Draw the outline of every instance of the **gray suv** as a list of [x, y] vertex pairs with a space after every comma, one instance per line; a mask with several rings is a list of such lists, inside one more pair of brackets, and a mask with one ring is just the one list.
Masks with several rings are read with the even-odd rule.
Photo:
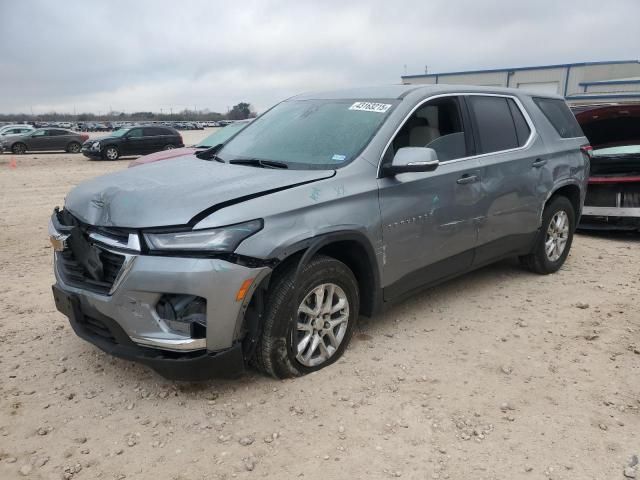
[[359, 315], [369, 316], [421, 289], [504, 258], [516, 256], [532, 271], [542, 274], [557, 272], [567, 257], [584, 199], [589, 166], [587, 141], [562, 97], [528, 94], [518, 90], [439, 85], [397, 86], [303, 94], [276, 105], [226, 142], [193, 155], [109, 174], [80, 184], [68, 194], [63, 210], [55, 209], [48, 228], [55, 253], [54, 299], [78, 335], [113, 355], [142, 362], [168, 378], [191, 380], [237, 375], [248, 364], [279, 378], [303, 375], [334, 363], [346, 349]]

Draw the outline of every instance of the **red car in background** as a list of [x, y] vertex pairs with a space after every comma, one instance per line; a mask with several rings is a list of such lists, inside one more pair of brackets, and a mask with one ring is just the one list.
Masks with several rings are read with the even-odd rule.
[[252, 120], [240, 120], [232, 123], [222, 128], [217, 130], [197, 144], [197, 145], [160, 151], [140, 157], [129, 163], [129, 168], [145, 164], [193, 154], [199, 151], [224, 143], [245, 127]]
[[613, 230], [640, 230], [640, 104], [608, 104], [573, 107], [573, 111], [593, 149], [591, 155], [591, 168], [588, 188], [579, 228], [586, 229]]

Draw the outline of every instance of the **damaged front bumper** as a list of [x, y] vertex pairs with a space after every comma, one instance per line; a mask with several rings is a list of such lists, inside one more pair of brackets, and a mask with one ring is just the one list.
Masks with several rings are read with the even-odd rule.
[[[78, 258], [69, 258], [68, 251], [73, 245], [67, 227], [59, 224], [55, 212], [49, 227], [51, 240], [56, 249], [54, 266], [56, 281], [53, 291], [58, 310], [67, 315], [74, 330], [79, 336], [111, 354], [146, 364], [168, 379], [202, 380], [207, 378], [233, 376], [242, 371], [244, 364], [241, 345], [244, 315], [254, 290], [270, 271], [267, 267], [253, 268], [217, 258], [199, 258], [146, 255], [124, 248], [108, 237], [97, 234], [88, 234], [89, 253], [103, 262], [103, 273], [115, 281], [106, 287], [89, 278], [84, 285], [73, 269], [78, 269]], [[176, 322], [163, 316], [159, 307], [167, 298], [176, 296], [183, 298], [199, 298], [205, 306], [206, 323], [195, 332], [176, 327]], [[242, 300], [237, 300], [237, 291], [249, 280], [253, 280], [249, 290]], [[115, 257], [125, 257], [120, 265]]]

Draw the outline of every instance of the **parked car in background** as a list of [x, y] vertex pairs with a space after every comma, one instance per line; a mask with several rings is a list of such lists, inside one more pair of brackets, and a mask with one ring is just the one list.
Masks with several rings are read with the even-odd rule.
[[22, 154], [28, 151], [50, 151], [63, 150], [72, 153], [76, 153], [80, 152], [82, 144], [89, 138], [88, 135], [79, 133], [64, 129], [56, 128], [43, 128], [41, 129], [36, 129], [20, 135], [13, 135], [4, 137], [0, 137], [0, 144], [3, 151], [7, 151], [16, 154]]
[[212, 147], [223, 144], [246, 126], [252, 120], [245, 120], [227, 126], [217, 130], [195, 145], [186, 147], [160, 151], [155, 153], [140, 157], [130, 162], [129, 167], [133, 167], [141, 165], [183, 156], [193, 154]]
[[640, 231], [640, 104], [617, 104], [576, 107], [574, 113], [592, 147], [591, 168], [588, 189], [580, 225], [581, 229], [616, 230], [633, 230]]
[[82, 146], [82, 153], [89, 158], [97, 159], [116, 160], [121, 156], [134, 155], [144, 155], [163, 150], [169, 150], [184, 147], [182, 137], [175, 129], [164, 126], [138, 126], [127, 128], [121, 128], [102, 138], [88, 140]]
[[271, 376], [285, 378], [314, 372], [335, 362], [344, 353], [360, 314], [369, 316], [418, 290], [504, 258], [518, 255], [531, 271], [546, 275], [560, 270], [568, 255], [585, 195], [589, 163], [583, 148], [588, 142], [561, 96], [531, 95], [517, 89], [437, 85], [398, 85], [300, 95], [278, 104], [244, 128], [220, 148], [145, 167], [122, 170], [84, 182], [67, 194], [63, 210], [55, 209], [48, 226], [55, 253], [54, 301], [79, 336], [115, 356], [143, 362], [169, 378], [196, 380], [239, 373], [249, 361]]
[[0, 136], [13, 135], [27, 133], [36, 129], [32, 126], [27, 124], [15, 124], [13, 125], [8, 125], [0, 128]]

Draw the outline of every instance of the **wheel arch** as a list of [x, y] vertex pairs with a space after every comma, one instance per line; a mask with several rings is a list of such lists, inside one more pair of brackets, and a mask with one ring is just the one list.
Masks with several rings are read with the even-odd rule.
[[340, 261], [350, 268], [357, 280], [360, 288], [360, 314], [370, 316], [379, 310], [382, 304], [380, 275], [373, 245], [363, 233], [355, 230], [330, 232], [298, 242], [285, 249], [279, 258], [270, 276], [276, 275], [282, 270], [292, 263], [297, 264], [295, 274], [296, 278], [304, 266], [317, 254], [327, 255]]
[[558, 196], [563, 196], [568, 198], [574, 208], [576, 218], [575, 221], [576, 227], [579, 222], [582, 208], [582, 192], [581, 188], [577, 182], [570, 181], [559, 185], [550, 192], [546, 199], [540, 215], [540, 224], [542, 224], [542, 216], [544, 212], [544, 207], [554, 198]]

